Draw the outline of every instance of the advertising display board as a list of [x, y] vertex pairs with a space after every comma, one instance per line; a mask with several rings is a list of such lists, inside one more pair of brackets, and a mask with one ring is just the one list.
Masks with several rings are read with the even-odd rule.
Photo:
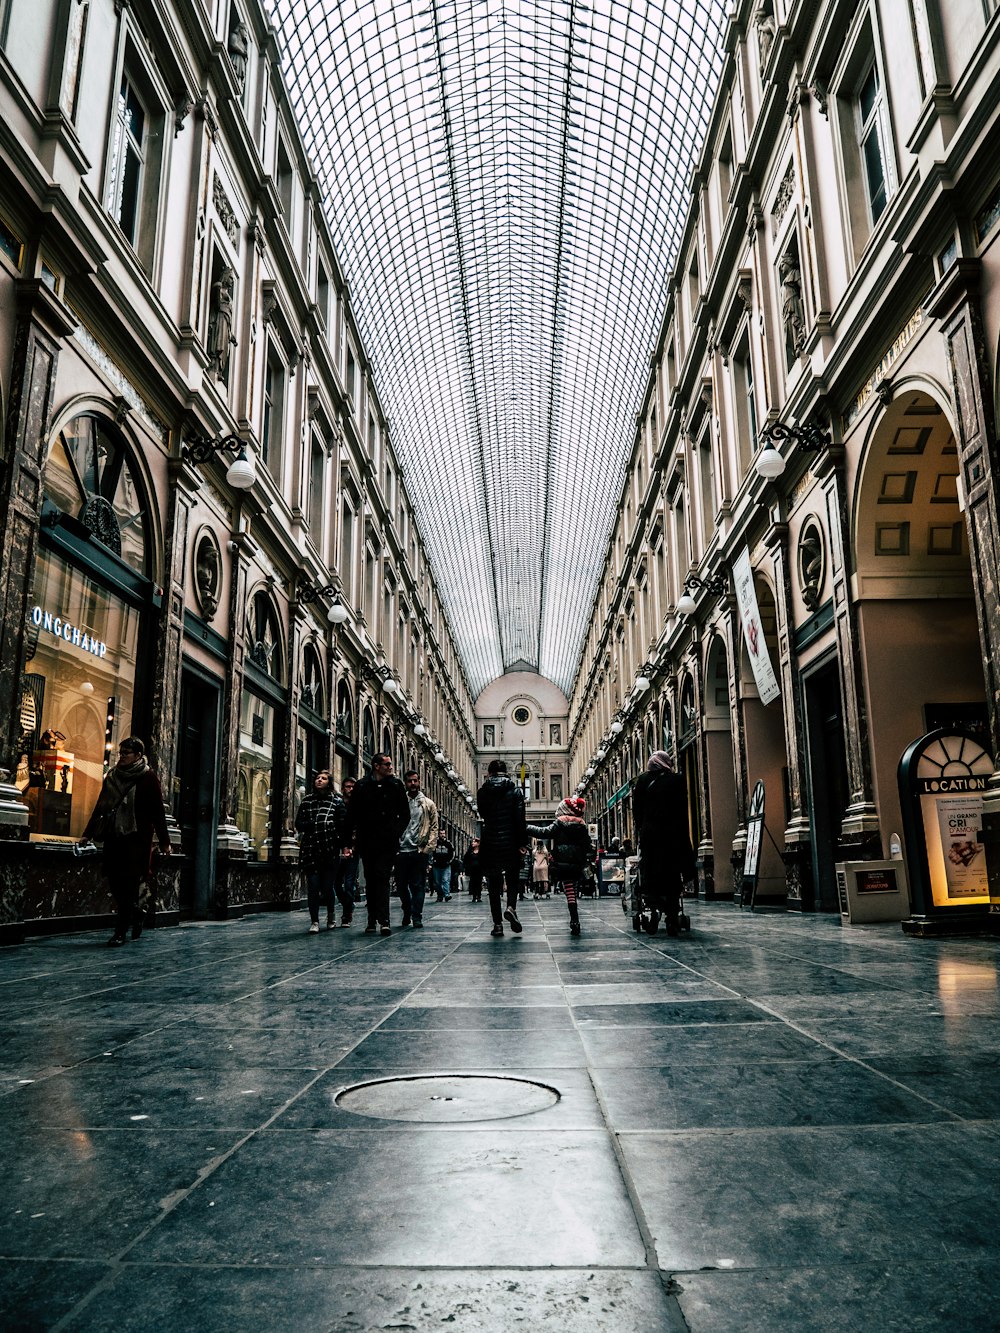
[[760, 856], [765, 814], [765, 789], [762, 781], [757, 781], [753, 791], [749, 809], [747, 827], [747, 838], [741, 882], [740, 906], [753, 906], [759, 875]]
[[940, 728], [911, 743], [900, 761], [898, 776], [914, 916], [921, 917], [945, 917], [957, 914], [988, 911], [990, 902], [985, 850], [981, 839], [983, 799], [995, 762], [979, 736], [961, 730]]

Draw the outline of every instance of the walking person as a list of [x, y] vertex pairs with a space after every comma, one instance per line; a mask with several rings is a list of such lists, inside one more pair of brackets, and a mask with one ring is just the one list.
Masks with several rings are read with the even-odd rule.
[[542, 842], [536, 842], [533, 853], [532, 876], [534, 899], [549, 898], [549, 872], [551, 856], [548, 850]]
[[410, 806], [403, 783], [394, 775], [391, 757], [380, 752], [373, 756], [371, 772], [360, 780], [354, 788], [348, 808], [352, 846], [360, 855], [366, 882], [367, 922], [364, 932], [370, 934], [380, 930], [383, 936], [390, 935], [389, 881], [402, 835], [410, 820]]
[[578, 937], [581, 932], [577, 903], [579, 888], [593, 850], [585, 819], [586, 802], [580, 797], [570, 797], [561, 801], [557, 808], [555, 819], [548, 826], [528, 824], [527, 828], [529, 833], [550, 843], [552, 851], [551, 875], [561, 881], [569, 913], [571, 934]]
[[684, 883], [694, 878], [696, 869], [695, 856], [690, 837], [687, 789], [683, 776], [675, 772], [672, 760], [665, 751], [656, 751], [651, 754], [646, 771], [637, 778], [632, 789], [632, 810], [638, 837], [642, 893], [656, 909], [664, 913], [668, 935], [678, 936], [679, 932], [680, 897]]
[[171, 850], [161, 787], [145, 756], [145, 746], [140, 738], [132, 736], [120, 741], [118, 762], [105, 779], [94, 809], [80, 842], [102, 842], [103, 865], [117, 909], [114, 933], [107, 943], [113, 947], [124, 945], [130, 928], [133, 941], [141, 936], [143, 924], [138, 902], [140, 883], [150, 877], [154, 835], [162, 856], [169, 856]]
[[320, 906], [326, 907], [326, 926], [328, 930], [336, 928], [334, 890], [339, 892], [344, 924], [350, 924], [354, 899], [338, 885], [339, 853], [347, 838], [347, 809], [342, 797], [335, 792], [329, 770], [323, 769], [315, 773], [312, 789], [303, 799], [296, 814], [295, 827], [299, 834], [299, 867], [306, 880], [308, 909], [310, 917], [309, 933], [320, 933]]
[[450, 902], [451, 894], [452, 862], [454, 858], [454, 848], [452, 842], [445, 836], [439, 836], [432, 855], [432, 876], [437, 902]]
[[473, 838], [463, 860], [463, 868], [468, 878], [470, 899], [471, 903], [481, 903], [482, 891], [482, 872], [480, 864], [480, 842], [479, 838]]
[[[341, 903], [343, 908], [341, 927], [351, 926], [357, 895], [358, 857], [354, 848], [349, 845], [341, 846], [338, 858], [335, 890], [337, 898]], [[352, 775], [344, 778], [341, 785], [341, 795], [347, 809], [347, 825], [349, 831], [350, 825], [349, 809], [351, 796], [357, 781]]]
[[[521, 862], [528, 845], [524, 796], [521, 790], [508, 775], [506, 762], [495, 758], [489, 765], [487, 779], [477, 793], [477, 805], [482, 823], [479, 853], [481, 869], [486, 878], [493, 924], [491, 934], [496, 937], [504, 936], [503, 919], [508, 922], [513, 933], [520, 934], [523, 929], [517, 915], [517, 904]], [[501, 916], [501, 907], [504, 885], [506, 884], [507, 906]]]
[[402, 910], [402, 926], [423, 927], [422, 914], [425, 897], [429, 859], [438, 841], [438, 812], [435, 803], [420, 790], [419, 774], [414, 769], [404, 773], [404, 786], [409, 804], [409, 821], [403, 833], [395, 863], [394, 873]]

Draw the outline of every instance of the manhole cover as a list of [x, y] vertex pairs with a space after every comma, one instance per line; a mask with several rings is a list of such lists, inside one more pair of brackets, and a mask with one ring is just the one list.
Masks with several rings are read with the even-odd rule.
[[436, 1123], [493, 1120], [515, 1117], [546, 1109], [560, 1100], [558, 1091], [546, 1085], [522, 1079], [497, 1076], [450, 1074], [435, 1074], [408, 1078], [395, 1078], [357, 1084], [340, 1092], [335, 1100], [337, 1106], [349, 1112], [374, 1118]]

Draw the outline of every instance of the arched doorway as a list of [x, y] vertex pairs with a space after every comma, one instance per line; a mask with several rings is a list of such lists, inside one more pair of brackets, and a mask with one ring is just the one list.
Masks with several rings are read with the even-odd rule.
[[905, 746], [934, 726], [957, 725], [988, 733], [983, 664], [966, 525], [959, 503], [957, 449], [950, 421], [939, 400], [925, 388], [899, 391], [877, 424], [866, 449], [856, 491], [853, 534], [857, 621], [868, 713], [873, 795], [878, 811], [884, 856], [888, 854], [891, 834], [902, 831], [896, 769]]

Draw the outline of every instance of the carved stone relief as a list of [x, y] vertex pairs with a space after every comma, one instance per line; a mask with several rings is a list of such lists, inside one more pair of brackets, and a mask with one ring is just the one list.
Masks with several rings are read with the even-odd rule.
[[799, 588], [804, 604], [811, 612], [818, 608], [825, 575], [825, 548], [821, 527], [811, 519], [803, 527], [799, 538], [797, 554], [797, 568]]
[[232, 245], [238, 249], [240, 225], [223, 187], [218, 175], [213, 173], [213, 203], [218, 216]]
[[196, 538], [194, 549], [194, 580], [196, 597], [203, 616], [207, 620], [211, 620], [217, 611], [221, 597], [221, 581], [222, 559], [219, 544], [213, 532], [207, 528], [203, 528]]

